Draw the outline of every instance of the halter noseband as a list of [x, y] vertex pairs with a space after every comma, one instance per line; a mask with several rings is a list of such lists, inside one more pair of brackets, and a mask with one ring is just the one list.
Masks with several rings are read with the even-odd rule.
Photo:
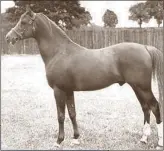
[[[32, 30], [33, 36], [35, 31], [36, 30], [34, 25], [34, 21], [36, 17], [36, 13], [34, 13], [34, 16], [30, 18], [31, 20], [30, 19], [29, 24], [33, 24]], [[15, 32], [21, 39], [23, 39], [23, 35], [26, 29], [22, 29], [24, 30], [19, 33], [15, 28], [10, 29]]]

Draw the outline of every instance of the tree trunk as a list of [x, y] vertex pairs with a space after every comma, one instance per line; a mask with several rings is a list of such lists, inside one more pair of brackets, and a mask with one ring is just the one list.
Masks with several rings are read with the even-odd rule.
[[142, 28], [142, 19], [139, 19], [138, 25], [139, 23], [140, 28]]
[[139, 24], [140, 28], [142, 28], [142, 24]]

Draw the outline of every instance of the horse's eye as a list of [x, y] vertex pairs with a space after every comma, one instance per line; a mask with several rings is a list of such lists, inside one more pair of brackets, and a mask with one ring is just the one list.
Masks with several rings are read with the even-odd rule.
[[22, 21], [21, 24], [23, 25], [27, 24], [26, 23]]
[[32, 24], [32, 20], [31, 21], [30, 19], [29, 24]]

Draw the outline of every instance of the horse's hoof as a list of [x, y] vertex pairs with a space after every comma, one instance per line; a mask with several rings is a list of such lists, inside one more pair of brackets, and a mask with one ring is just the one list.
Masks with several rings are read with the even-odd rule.
[[163, 147], [163, 138], [159, 138], [158, 145], [159, 146]]
[[140, 140], [141, 143], [147, 144], [147, 140]]
[[159, 146], [159, 144], [156, 148], [156, 150], [163, 150], [163, 146]]
[[140, 143], [141, 142], [145, 144], [147, 144], [147, 137], [143, 137], [140, 139]]
[[73, 139], [71, 142], [71, 146], [75, 145], [79, 145], [80, 143], [78, 139]]
[[60, 144], [56, 143], [55, 142], [54, 147], [59, 148], [60, 148]]
[[2, 149], [4, 150], [8, 148], [8, 146], [4, 143], [2, 143], [1, 146]]

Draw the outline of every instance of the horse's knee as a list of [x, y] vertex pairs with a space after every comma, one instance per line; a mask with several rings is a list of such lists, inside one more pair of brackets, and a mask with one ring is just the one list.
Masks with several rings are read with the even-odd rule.
[[76, 117], [76, 113], [75, 112], [71, 112], [69, 115], [71, 120], [74, 120]]
[[63, 123], [65, 119], [65, 118], [64, 114], [60, 114], [58, 117], [58, 121], [59, 123]]

